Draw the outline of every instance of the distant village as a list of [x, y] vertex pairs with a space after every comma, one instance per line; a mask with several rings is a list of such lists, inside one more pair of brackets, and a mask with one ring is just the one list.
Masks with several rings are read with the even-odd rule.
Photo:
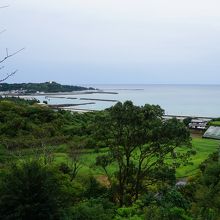
[[218, 127], [217, 123], [212, 124], [212, 122], [217, 119], [212, 118], [198, 117], [180, 116], [167, 115], [163, 117], [165, 118], [164, 119], [176, 118], [181, 121], [185, 122], [185, 123], [191, 131], [191, 133], [194, 133], [201, 134], [203, 138], [207, 138], [220, 140], [220, 123]]

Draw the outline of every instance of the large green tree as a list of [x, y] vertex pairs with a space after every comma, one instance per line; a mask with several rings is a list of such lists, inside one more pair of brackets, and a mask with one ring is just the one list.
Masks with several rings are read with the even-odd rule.
[[[162, 117], [164, 112], [159, 106], [151, 105], [146, 105], [141, 107], [133, 105], [132, 101], [128, 101], [124, 103], [118, 103], [101, 114], [98, 114], [96, 120], [96, 136], [106, 144], [110, 150], [108, 155], [97, 158], [97, 165], [103, 167], [115, 192], [115, 200], [119, 202], [121, 206], [126, 204], [130, 205], [133, 201], [137, 200], [141, 192], [146, 191], [149, 186], [153, 184], [162, 187], [167, 184], [175, 184], [175, 171], [177, 167], [187, 162], [189, 157], [192, 152], [190, 142], [190, 133], [184, 124], [175, 119], [165, 121]], [[108, 172], [107, 166], [114, 162], [117, 166], [117, 170], [112, 177]]]

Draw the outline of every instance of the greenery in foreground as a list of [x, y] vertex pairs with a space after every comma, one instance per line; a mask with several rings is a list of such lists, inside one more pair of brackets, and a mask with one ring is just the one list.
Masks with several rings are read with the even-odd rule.
[[0, 91], [5, 91], [3, 92], [10, 91], [18, 91], [28, 93], [32, 93], [41, 92], [48, 93], [65, 92], [69, 92], [87, 90], [94, 90], [94, 88], [88, 88], [80, 86], [61, 85], [61, 84], [54, 82], [47, 82], [43, 83], [12, 83], [14, 84], [2, 83], [0, 85]]
[[[189, 131], [184, 124], [174, 119], [166, 121], [162, 120], [163, 110], [158, 106], [146, 105], [142, 107], [134, 106], [131, 102], [119, 103], [104, 112], [80, 114], [63, 111], [54, 112], [48, 108], [27, 101], [21, 102], [15, 102], [15, 100], [0, 100], [0, 138], [1, 142], [0, 153], [0, 215], [2, 219], [156, 219], [219, 219], [220, 214], [219, 199], [220, 185], [219, 180], [220, 170], [218, 149], [219, 142], [215, 140], [208, 140], [199, 138], [191, 140]], [[176, 184], [180, 178], [188, 181], [186, 185]]]

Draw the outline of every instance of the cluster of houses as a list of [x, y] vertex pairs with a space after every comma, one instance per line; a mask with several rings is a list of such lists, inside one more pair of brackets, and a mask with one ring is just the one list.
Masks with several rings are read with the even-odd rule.
[[192, 118], [187, 116], [177, 116], [169, 115], [165, 115], [163, 118], [166, 120], [170, 119], [175, 117], [176, 118], [181, 121], [184, 121], [185, 119], [189, 119], [189, 122], [188, 127], [191, 129], [202, 130], [206, 130], [209, 122], [213, 119], [209, 118], [194, 118], [196, 117]]
[[[217, 139], [220, 140], [220, 126], [213, 126], [208, 123], [212, 121], [212, 118], [190, 118], [188, 126], [190, 129], [199, 131], [203, 132], [203, 138]], [[184, 121], [184, 120], [189, 117], [180, 116], [176, 117], [179, 120]], [[165, 116], [164, 119], [169, 119], [176, 116]]]
[[213, 126], [211, 125], [210, 127], [209, 122], [213, 119], [206, 119], [202, 118], [204, 119], [192, 119], [188, 126], [189, 126], [190, 129], [192, 129], [204, 131], [203, 138], [217, 139], [220, 140], [220, 127], [218, 126]]
[[188, 126], [189, 126], [190, 129], [202, 130], [204, 131], [203, 138], [207, 138], [220, 140], [220, 127], [218, 126], [213, 126], [208, 123], [213, 119], [192, 119]]
[[190, 129], [204, 130], [208, 129], [207, 128], [208, 123], [212, 120], [210, 119], [201, 119], [197, 118], [199, 119], [192, 119], [188, 126], [189, 126]]

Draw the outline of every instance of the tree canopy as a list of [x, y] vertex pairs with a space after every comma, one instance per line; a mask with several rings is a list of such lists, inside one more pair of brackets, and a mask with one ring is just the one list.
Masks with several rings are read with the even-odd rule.
[[[133, 105], [133, 103], [129, 101], [122, 103], [118, 103], [114, 106], [110, 108], [104, 113], [96, 117], [97, 129], [97, 136], [104, 141], [110, 150], [108, 155], [104, 155], [104, 161], [99, 157], [96, 164], [102, 166], [107, 173], [107, 165], [109, 165], [113, 162], [117, 164], [117, 172], [115, 172], [113, 179], [108, 181], [116, 183], [116, 200], [118, 200], [121, 206], [125, 204], [129, 204], [138, 199], [140, 193], [146, 191], [149, 185], [163, 183], [167, 182], [169, 184], [175, 183], [175, 169], [186, 162], [192, 152], [190, 142], [190, 133], [184, 124], [175, 119], [167, 120], [163, 120], [162, 117], [164, 112], [159, 106], [147, 105], [141, 107]], [[178, 148], [186, 149], [183, 151], [178, 151]]]

